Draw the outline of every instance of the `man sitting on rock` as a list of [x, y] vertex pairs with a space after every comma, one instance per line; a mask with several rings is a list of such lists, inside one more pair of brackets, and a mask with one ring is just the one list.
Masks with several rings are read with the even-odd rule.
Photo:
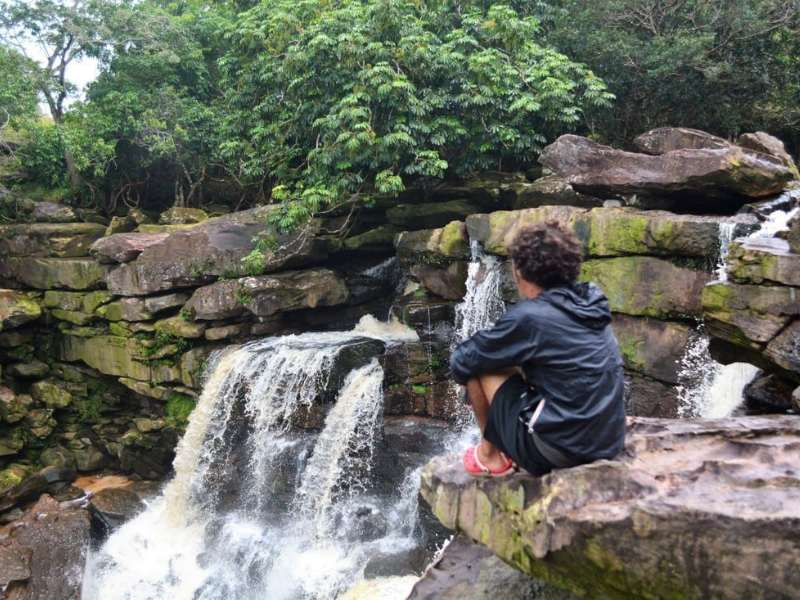
[[464, 467], [472, 475], [503, 476], [513, 471], [515, 464], [535, 475], [543, 475], [552, 470], [614, 457], [623, 450], [625, 429], [623, 368], [618, 345], [610, 325], [611, 317], [607, 298], [594, 284], [577, 282], [582, 260], [582, 247], [575, 237], [554, 223], [522, 229], [510, 248], [513, 275], [521, 300], [507, 311], [491, 329], [480, 331], [458, 346], [451, 357], [451, 367], [455, 380], [465, 386], [483, 436], [482, 441], [464, 455]]

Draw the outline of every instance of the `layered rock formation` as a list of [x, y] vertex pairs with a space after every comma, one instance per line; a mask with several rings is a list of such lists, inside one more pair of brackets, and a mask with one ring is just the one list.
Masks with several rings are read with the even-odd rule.
[[422, 495], [445, 525], [486, 545], [499, 556], [522, 571], [566, 589], [583, 598], [792, 598], [800, 585], [800, 561], [796, 549], [800, 518], [800, 482], [796, 466], [800, 457], [800, 418], [776, 415], [698, 422], [632, 418], [625, 452], [619, 459], [558, 471], [539, 479], [521, 475], [497, 480], [475, 479], [465, 474], [458, 455], [434, 459], [423, 472]]

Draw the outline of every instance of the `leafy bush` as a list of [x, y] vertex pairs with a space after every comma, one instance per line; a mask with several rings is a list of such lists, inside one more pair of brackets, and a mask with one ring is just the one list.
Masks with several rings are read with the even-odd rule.
[[52, 123], [45, 120], [32, 119], [27, 121], [23, 127], [25, 142], [17, 152], [17, 157], [21, 164], [32, 180], [54, 188], [62, 187], [66, 181], [66, 167], [64, 159], [64, 152], [65, 146], [62, 131]]
[[266, 179], [272, 186], [272, 200], [285, 203], [277, 224], [287, 228], [357, 192], [397, 193], [413, 178], [464, 175], [481, 170], [524, 166], [534, 161], [537, 151], [553, 136], [580, 125], [585, 109], [609, 105], [611, 98], [602, 82], [583, 66], [544, 45], [537, 19], [523, 16], [507, 5], [478, 2], [410, 2], [406, 0], [343, 0], [329, 4], [316, 0], [264, 0], [237, 18], [228, 35], [232, 45], [221, 61], [226, 99], [226, 130], [221, 149], [226, 161], [241, 163], [243, 174], [252, 179]]

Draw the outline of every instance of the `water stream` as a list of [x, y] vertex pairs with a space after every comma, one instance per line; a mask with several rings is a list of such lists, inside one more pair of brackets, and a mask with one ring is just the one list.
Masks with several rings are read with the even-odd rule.
[[316, 398], [332, 383], [338, 359], [346, 347], [370, 337], [388, 343], [416, 340], [416, 335], [399, 324], [383, 324], [367, 316], [354, 331], [304, 334], [265, 339], [224, 350], [211, 358], [203, 391], [176, 452], [175, 475], [161, 494], [146, 510], [115, 532], [101, 548], [89, 554], [81, 597], [87, 600], [189, 600], [334, 599], [364, 578], [365, 568], [377, 557], [399, 557], [392, 563], [401, 575], [413, 570], [406, 563], [415, 551], [424, 555], [417, 516], [418, 465], [396, 465], [396, 473], [382, 473], [380, 482], [372, 474], [377, 437], [381, 434], [383, 369], [374, 358], [352, 369], [344, 379], [319, 434], [304, 432], [293, 425], [296, 419], [319, 406]]

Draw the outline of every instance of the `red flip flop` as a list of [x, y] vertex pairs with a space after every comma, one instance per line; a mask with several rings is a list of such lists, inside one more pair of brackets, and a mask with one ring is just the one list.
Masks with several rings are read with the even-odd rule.
[[502, 477], [508, 475], [514, 471], [514, 465], [513, 461], [504, 455], [503, 456], [506, 461], [505, 466], [498, 470], [492, 470], [483, 464], [478, 457], [478, 445], [467, 449], [463, 457], [464, 468], [470, 475], [478, 477]]

